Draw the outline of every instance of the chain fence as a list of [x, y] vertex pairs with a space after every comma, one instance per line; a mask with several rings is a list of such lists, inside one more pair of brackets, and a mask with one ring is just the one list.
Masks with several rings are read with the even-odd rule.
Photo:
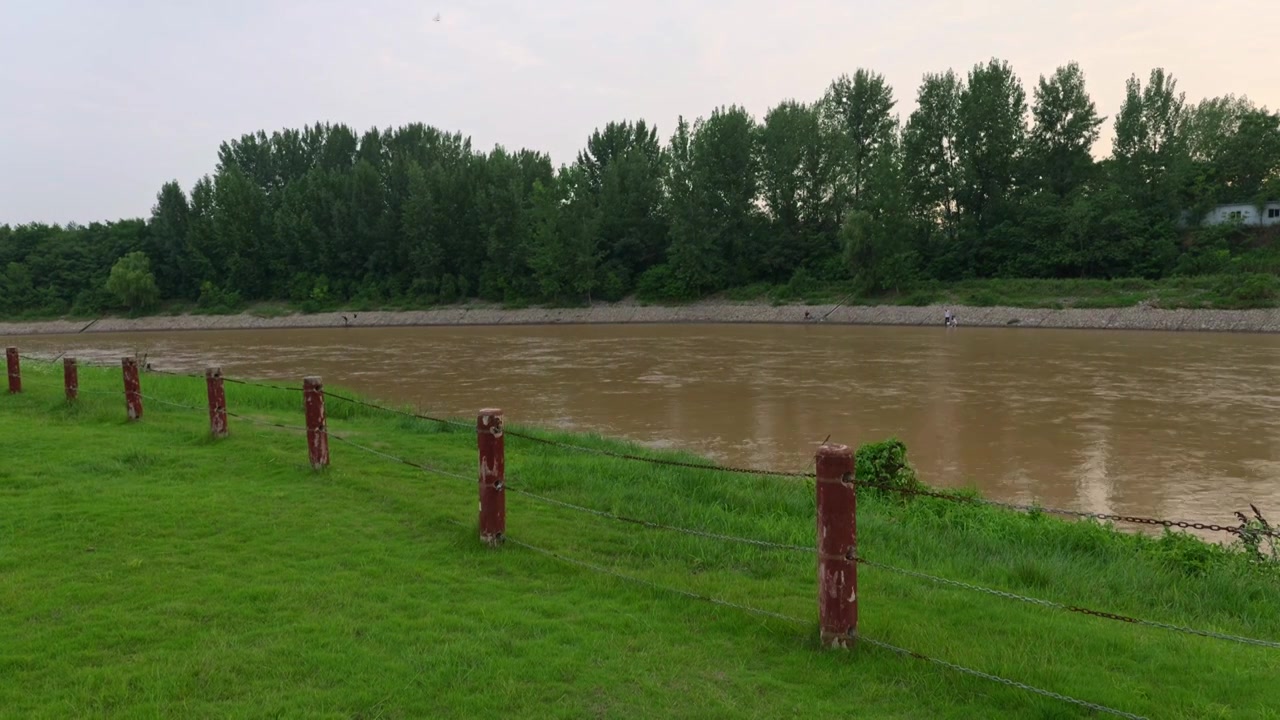
[[889, 571], [901, 575], [1002, 598], [1062, 611], [1082, 614], [1110, 620], [1232, 642], [1276, 649], [1280, 649], [1280, 642], [1258, 639], [1211, 631], [1201, 630], [1183, 626], [1147, 620], [1026, 596], [906, 569], [874, 561], [859, 556], [855, 559], [860, 565]]
[[[804, 626], [813, 624], [800, 618], [662, 584], [574, 558], [518, 540], [508, 535], [503, 541], [559, 561], [617, 579], [675, 595], [741, 611], [750, 614]], [[932, 663], [963, 674], [1022, 690], [1037, 695], [1091, 710], [1133, 720], [1150, 720], [1143, 716], [1061, 694], [929, 656], [868, 637], [861, 633], [850, 633], [853, 639], [891, 652]]]
[[504, 435], [560, 449], [630, 461], [644, 462], [652, 465], [737, 474], [793, 478], [815, 478], [815, 473], [796, 471], [789, 471], [710, 464], [655, 458], [588, 447], [540, 437], [519, 431], [505, 430]]
[[[963, 504], [972, 504], [989, 506], [1029, 513], [1043, 513], [1080, 518], [1175, 528], [1229, 533], [1239, 535], [1243, 530], [1243, 526], [1224, 526], [1219, 524], [1092, 512], [1002, 501], [921, 488], [900, 487], [876, 483], [857, 483], [861, 487], [910, 496], [928, 497]], [[1277, 535], [1263, 531], [1263, 534]]]
[[[917, 496], [925, 496], [953, 502], [985, 505], [1030, 513], [1039, 512], [1079, 518], [1215, 532], [1222, 532], [1239, 535], [1245, 526], [1227, 526], [1211, 523], [1165, 519], [1083, 511], [991, 500], [920, 488], [903, 488], [873, 483], [858, 483], [860, 487]], [[521, 431], [505, 429], [506, 436], [564, 450], [660, 466], [747, 475], [807, 479], [816, 478], [815, 473], [803, 471], [790, 471], [681, 461], [612, 451], [549, 439]], [[375, 410], [457, 427], [471, 429], [469, 423], [400, 410], [375, 403], [326, 391], [326, 396]], [[1258, 534], [1280, 538], [1279, 532], [1262, 530]]]
[[[932, 489], [893, 486], [879, 483], [858, 482], [858, 487], [910, 496], [927, 497], [962, 504], [975, 504], [1029, 513], [1043, 513], [1069, 517], [1178, 529], [1225, 533], [1240, 536], [1247, 531], [1257, 536], [1280, 539], [1280, 531], [1262, 528], [1248, 529], [1248, 524], [1233, 525], [1085, 511], [995, 500]], [[555, 448], [623, 460], [677, 468], [748, 475], [811, 479], [815, 477], [813, 472], [789, 471], [699, 463], [650, 457], [595, 448], [544, 438], [524, 432], [507, 429], [505, 435]], [[468, 430], [474, 429], [470, 423], [398, 409], [341, 394], [324, 391], [325, 397], [373, 410]], [[292, 392], [301, 392], [303, 388], [283, 386], [224, 377], [227, 383]], [[204, 376], [153, 369], [149, 371], [168, 375], [199, 378]]]

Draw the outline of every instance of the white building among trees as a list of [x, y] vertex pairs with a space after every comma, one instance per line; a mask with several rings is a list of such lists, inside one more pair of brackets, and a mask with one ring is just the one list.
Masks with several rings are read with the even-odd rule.
[[1265, 226], [1280, 225], [1280, 201], [1273, 201], [1260, 205], [1244, 203], [1219, 205], [1207, 213], [1202, 220], [1202, 225], [1216, 225], [1230, 223], [1239, 223], [1246, 226]]

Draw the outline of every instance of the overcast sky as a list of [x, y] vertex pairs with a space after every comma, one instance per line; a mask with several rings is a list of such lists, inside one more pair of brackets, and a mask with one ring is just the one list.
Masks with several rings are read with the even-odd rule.
[[569, 163], [592, 129], [611, 120], [645, 118], [667, 138], [679, 114], [694, 118], [721, 104], [740, 103], [758, 117], [782, 99], [816, 100], [833, 77], [865, 66], [883, 73], [894, 87], [905, 120], [923, 73], [954, 68], [960, 72], [995, 55], [1012, 63], [1030, 93], [1038, 77], [1073, 59], [1082, 65], [1101, 114], [1115, 114], [1128, 76], [1160, 65], [1173, 72], [1189, 99], [1240, 93], [1274, 109], [1280, 106], [1280, 27], [1275, 0], [1076, 0], [1049, 4], [1024, 0], [689, 0], [611, 1], [422, 0], [202, 2], [176, 0], [0, 0], [0, 223], [90, 221], [148, 214], [161, 183], [176, 178], [186, 190], [200, 175], [213, 172], [219, 142], [246, 133], [324, 121], [349, 123], [359, 130], [417, 121], [470, 135], [476, 147], [529, 147], [549, 152], [555, 164]]

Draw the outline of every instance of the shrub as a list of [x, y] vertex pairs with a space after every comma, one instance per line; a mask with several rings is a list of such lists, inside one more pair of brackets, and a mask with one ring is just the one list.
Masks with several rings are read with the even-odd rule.
[[240, 295], [236, 292], [223, 290], [209, 281], [205, 281], [201, 287], [201, 292], [197, 302], [197, 308], [206, 313], [215, 314], [230, 314], [238, 311], [243, 305]]
[[859, 487], [886, 488], [897, 490], [915, 490], [924, 488], [907, 459], [907, 450], [903, 442], [894, 437], [881, 442], [863, 445], [855, 452], [855, 474]]
[[674, 300], [684, 300], [691, 299], [692, 295], [667, 264], [662, 264], [653, 267], [643, 273], [637, 281], [637, 295], [639, 299], [651, 301]]
[[156, 284], [154, 275], [151, 271], [149, 258], [142, 252], [132, 252], [120, 258], [111, 269], [105, 288], [119, 300], [120, 304], [132, 311], [143, 310], [153, 305], [159, 298], [159, 290]]
[[451, 274], [445, 274], [440, 278], [439, 285], [439, 301], [443, 304], [451, 304], [459, 301], [459, 293], [455, 277]]

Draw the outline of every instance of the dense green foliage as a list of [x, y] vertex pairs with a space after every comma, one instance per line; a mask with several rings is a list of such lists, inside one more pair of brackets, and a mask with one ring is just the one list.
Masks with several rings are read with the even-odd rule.
[[158, 300], [159, 294], [154, 274], [151, 272], [150, 261], [146, 253], [135, 251], [121, 258], [112, 268], [107, 281], [107, 288], [120, 302], [131, 310], [145, 309]]
[[815, 102], [783, 101], [758, 120], [738, 106], [720, 107], [692, 123], [681, 119], [666, 143], [646, 121], [612, 122], [592, 134], [573, 164], [556, 169], [547, 155], [530, 150], [477, 152], [468, 139], [419, 124], [358, 134], [343, 124], [245, 135], [220, 146], [216, 171], [184, 191], [176, 181], [162, 186], [150, 219], [81, 226], [0, 226], [0, 312], [96, 312], [135, 303], [104, 291], [107, 272], [122, 255], [140, 251], [149, 256], [161, 298], [216, 311], [251, 301], [286, 300], [306, 308], [342, 304], [447, 303], [474, 297], [510, 303], [615, 300], [632, 293], [654, 300], [682, 300], [752, 284], [842, 283], [864, 294], [905, 293], [931, 283], [997, 278], [1090, 279], [1255, 274], [1239, 281], [1241, 303], [1269, 304], [1279, 295], [1280, 254], [1238, 227], [1198, 229], [1200, 217], [1219, 202], [1259, 203], [1280, 198], [1280, 115], [1233, 96], [1188, 103], [1171, 76], [1156, 68], [1145, 82], [1130, 77], [1114, 126], [1114, 151], [1099, 161], [1091, 153], [1103, 125], [1077, 65], [1068, 63], [1028, 91], [1008, 64], [995, 59], [963, 73], [926, 74], [905, 122], [896, 114], [894, 93], [881, 75], [864, 70], [836, 79]]
[[[1084, 718], [1090, 712], [863, 644], [848, 652], [823, 652], [817, 644], [814, 556], [639, 527], [537, 502], [521, 490], [635, 518], [743, 537], [814, 547], [814, 491], [802, 481], [652, 466], [507, 437], [508, 545], [486, 551], [476, 538], [475, 432], [329, 401], [329, 432], [462, 476], [427, 474], [334, 440], [329, 471], [312, 473], [300, 433], [245, 421], [244, 417], [297, 426], [302, 414], [300, 393], [228, 384], [231, 437], [210, 441], [203, 379], [144, 374], [145, 416], [126, 424], [118, 369], [81, 368], [79, 404], [62, 401], [61, 366], [27, 359], [23, 395], [0, 395], [0, 432], [7, 440], [0, 485], [0, 708], [21, 718], [114, 717], [536, 718], [647, 717]], [[1269, 561], [1177, 533], [1151, 537], [1117, 532], [1101, 525], [919, 498], [859, 492], [858, 551], [868, 560], [1045, 599], [1198, 628], [1271, 639], [1280, 638], [1280, 576]], [[864, 566], [859, 572], [860, 631], [868, 636], [976, 669], [1153, 718], [1276, 718], [1280, 656], [1273, 650], [1055, 611]], [[909, 479], [903, 446], [891, 441], [859, 451], [860, 480], [886, 484]], [[641, 455], [698, 460], [591, 437], [546, 434], [547, 438]], [[710, 604], [644, 584], [672, 587], [800, 619], [795, 623]], [[518, 540], [643, 582], [631, 582], [535, 553]]]

